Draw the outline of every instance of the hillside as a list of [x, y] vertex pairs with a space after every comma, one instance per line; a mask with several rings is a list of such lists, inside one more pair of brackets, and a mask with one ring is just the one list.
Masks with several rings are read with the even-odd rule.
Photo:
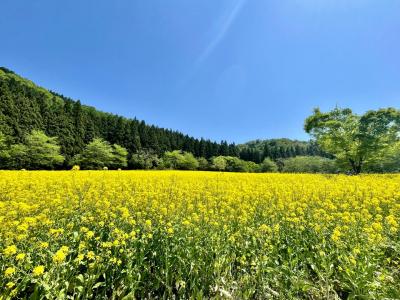
[[218, 143], [208, 140], [194, 138], [177, 131], [146, 124], [143, 120], [131, 119], [108, 113], [102, 112], [92, 107], [84, 105], [67, 97], [43, 88], [5, 68], [0, 67], [0, 130], [16, 142], [20, 142], [27, 133], [34, 129], [39, 129], [51, 136], [57, 136], [63, 153], [67, 159], [82, 151], [83, 147], [95, 137], [100, 137], [112, 143], [117, 143], [128, 149], [130, 153], [143, 149], [156, 152], [160, 154], [166, 151], [179, 149], [193, 153], [195, 156], [208, 158], [217, 155], [227, 155], [238, 156], [238, 150], [235, 145], [224, 142]]
[[250, 141], [244, 144], [238, 145], [240, 153], [240, 158], [246, 160], [253, 161], [257, 163], [261, 162], [265, 157], [269, 157], [275, 160], [281, 158], [286, 158], [298, 156], [318, 156], [331, 157], [320, 150], [318, 146], [314, 142], [310, 141], [303, 141], [293, 140], [285, 138], [277, 139], [258, 140]]
[[208, 158], [219, 155], [230, 156], [238, 156], [242, 159], [259, 163], [266, 157], [275, 159], [292, 157], [298, 155], [324, 155], [314, 143], [285, 139], [255, 140], [238, 146], [223, 141], [219, 143], [213, 141], [191, 137], [180, 132], [147, 124], [143, 120], [131, 119], [109, 113], [103, 112], [57, 93], [38, 86], [30, 80], [26, 79], [3, 67], [0, 67], [0, 131], [10, 137], [15, 142], [21, 142], [26, 134], [35, 129], [43, 130], [47, 134], [51, 136], [57, 136], [61, 147], [61, 151], [67, 161], [76, 154], [80, 153], [84, 147], [88, 143], [95, 137], [100, 137], [111, 143], [116, 143], [126, 148], [130, 154], [143, 150], [154, 152], [158, 154], [178, 149], [192, 153], [197, 157], [203, 157]]

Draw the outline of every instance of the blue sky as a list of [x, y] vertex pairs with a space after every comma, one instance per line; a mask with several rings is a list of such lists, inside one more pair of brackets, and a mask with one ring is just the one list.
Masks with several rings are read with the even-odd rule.
[[0, 65], [7, 67], [43, 86], [103, 110], [129, 117], [134, 117], [162, 127], [176, 129], [194, 136], [239, 143], [254, 139], [283, 137], [309, 139], [302, 129], [304, 119], [317, 105], [326, 111], [336, 105], [353, 108], [357, 112], [388, 106], [400, 106], [400, 0], [208, 0], [114, 0], [57, 1], [51, 0], [0, 0]]

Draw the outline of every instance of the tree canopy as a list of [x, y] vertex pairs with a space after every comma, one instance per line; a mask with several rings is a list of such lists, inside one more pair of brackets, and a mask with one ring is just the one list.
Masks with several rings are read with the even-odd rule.
[[60, 146], [58, 145], [57, 138], [47, 136], [43, 131], [33, 130], [32, 132], [25, 136], [21, 143], [14, 143], [9, 139], [6, 138], [4, 134], [0, 133], [0, 167], [4, 168], [17, 169], [23, 168], [32, 169], [53, 169], [63, 164], [64, 158], [60, 153]]
[[399, 141], [400, 125], [400, 111], [393, 108], [389, 108], [369, 111], [362, 115], [354, 114], [351, 109], [346, 108], [344, 109], [336, 108], [329, 112], [323, 113], [317, 107], [312, 115], [306, 119], [304, 128], [306, 132], [311, 134], [321, 148], [325, 151], [335, 156], [339, 164], [349, 167], [353, 172], [357, 174], [361, 172], [364, 165], [383, 153]]
[[151, 125], [135, 118], [130, 119], [97, 110], [55, 92], [47, 90], [36, 85], [32, 82], [17, 75], [13, 72], [4, 68], [0, 68], [0, 131], [17, 143], [22, 142], [25, 136], [33, 130], [41, 130], [49, 136], [57, 136], [62, 154], [66, 157], [65, 168], [72, 157], [82, 152], [85, 146], [95, 138], [101, 138], [111, 144], [117, 144], [125, 148], [130, 155], [141, 150], [150, 151], [160, 155], [167, 151], [180, 150], [191, 153], [196, 157], [210, 158], [217, 155], [238, 155], [238, 147], [233, 143], [227, 143], [226, 141], [216, 142], [206, 139], [196, 139], [180, 132]]
[[127, 155], [128, 153], [126, 149], [117, 144], [111, 145], [106, 141], [100, 138], [96, 138], [85, 146], [84, 150], [73, 158], [72, 164], [78, 165], [84, 169], [120, 168], [127, 166]]

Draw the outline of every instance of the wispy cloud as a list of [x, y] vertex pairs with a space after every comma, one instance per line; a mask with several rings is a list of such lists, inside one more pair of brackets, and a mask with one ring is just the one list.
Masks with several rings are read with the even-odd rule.
[[214, 36], [194, 62], [194, 65], [189, 74], [177, 83], [177, 87], [181, 88], [187, 84], [195, 75], [201, 66], [207, 59], [212, 53], [218, 45], [223, 39], [238, 15], [246, 1], [247, 0], [231, 0], [235, 3], [221, 16], [221, 20], [217, 30]]
[[218, 45], [223, 39], [225, 35], [240, 12], [246, 0], [236, 0], [236, 2], [225, 16], [223, 19], [219, 29], [215, 36], [201, 54], [196, 61], [196, 67], [202, 64], [211, 54]]

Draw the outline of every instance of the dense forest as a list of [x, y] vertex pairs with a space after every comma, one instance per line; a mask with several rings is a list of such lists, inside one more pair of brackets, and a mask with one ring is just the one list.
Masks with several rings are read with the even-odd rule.
[[238, 146], [233, 143], [223, 141], [219, 143], [204, 139], [197, 139], [176, 131], [146, 124], [143, 120], [130, 119], [116, 115], [99, 111], [92, 107], [87, 106], [55, 92], [47, 90], [36, 85], [32, 82], [19, 76], [6, 68], [0, 67], [0, 131], [16, 143], [22, 142], [25, 137], [33, 130], [41, 130], [49, 136], [57, 137], [62, 153], [65, 157], [64, 166], [76, 155], [82, 152], [85, 146], [95, 138], [101, 138], [112, 144], [117, 144], [127, 149], [130, 157], [134, 153], [148, 151], [157, 155], [161, 155], [167, 151], [180, 150], [191, 153], [196, 157], [203, 157], [207, 159], [217, 156], [239, 157], [243, 160], [260, 163], [267, 157], [274, 159], [287, 158], [298, 156], [305, 156], [324, 155], [315, 144], [308, 142], [293, 141], [286, 139], [259, 141], [252, 142]]
[[62, 154], [66, 157], [66, 161], [83, 150], [84, 146], [96, 137], [102, 138], [111, 143], [115, 143], [127, 148], [130, 154], [142, 149], [148, 149], [160, 154], [166, 151], [178, 149], [192, 153], [196, 156], [209, 158], [218, 155], [239, 156], [238, 149], [234, 144], [229, 144], [225, 141], [218, 143], [208, 140], [194, 138], [176, 131], [160, 128], [135, 119], [130, 119], [108, 113], [101, 112], [92, 107], [87, 106], [64, 96], [37, 86], [30, 81], [19, 76], [5, 68], [0, 68], [0, 131], [13, 138], [15, 142], [19, 142], [33, 129], [43, 130], [48, 136], [57, 136], [60, 145]]
[[248, 142], [244, 144], [238, 145], [240, 158], [247, 161], [252, 161], [256, 163], [260, 163], [266, 158], [270, 158], [274, 160], [281, 159], [290, 158], [298, 156], [320, 156], [330, 158], [332, 158], [332, 156], [322, 151], [315, 142], [311, 141], [310, 142], [293, 140], [283, 138], [281, 139], [257, 140]]

